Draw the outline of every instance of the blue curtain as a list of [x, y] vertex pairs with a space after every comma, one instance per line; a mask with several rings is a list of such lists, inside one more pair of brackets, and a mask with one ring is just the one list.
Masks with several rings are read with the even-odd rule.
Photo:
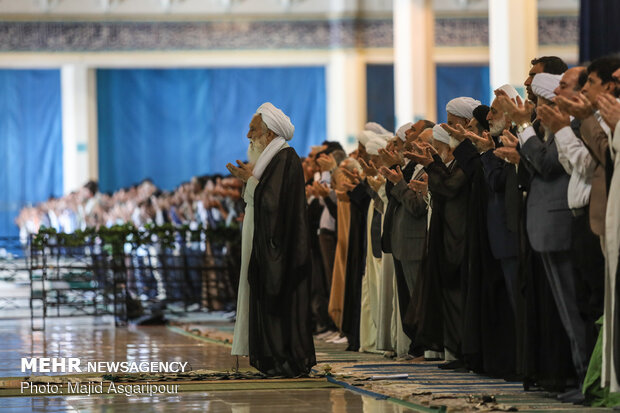
[[366, 68], [367, 104], [367, 120], [379, 123], [387, 129], [391, 131], [395, 131], [395, 107], [394, 84], [394, 70], [392, 64], [387, 65], [369, 64]]
[[581, 0], [579, 21], [580, 25], [580, 39], [579, 43], [580, 49], [580, 62], [587, 62], [606, 55], [620, 52], [620, 26], [618, 22], [620, 21], [620, 1], [616, 0]]
[[135, 69], [97, 70], [99, 142], [99, 173], [101, 190], [110, 191], [136, 183], [145, 178], [151, 178], [156, 185], [164, 189], [171, 189], [195, 175], [218, 173], [228, 173], [224, 164], [239, 159], [246, 159], [248, 125], [257, 107], [265, 101], [270, 101], [289, 115], [295, 127], [295, 135], [291, 143], [301, 157], [306, 154], [311, 146], [324, 141], [326, 134], [325, 70], [323, 66], [287, 68], [248, 68], [140, 70]]
[[491, 95], [491, 91], [489, 70], [489, 66], [442, 66], [438, 65], [436, 69], [436, 80], [437, 88], [436, 95], [438, 122], [447, 122], [447, 116], [445, 107], [448, 102], [455, 97], [466, 96], [474, 98], [488, 105]]
[[[491, 95], [489, 71], [489, 66], [459, 66], [437, 65], [436, 70], [437, 112], [439, 122], [445, 122], [447, 117], [445, 110], [446, 104], [453, 98], [461, 96], [467, 96], [475, 98], [488, 105]], [[394, 78], [393, 65], [367, 65], [367, 119], [381, 124], [389, 130], [394, 130], [395, 111], [394, 106]]]
[[0, 172], [0, 236], [13, 236], [18, 234], [18, 229], [14, 223], [14, 219], [23, 206], [43, 201], [52, 196], [61, 196], [63, 191], [62, 158], [62, 128], [60, 74], [59, 70], [0, 70]]

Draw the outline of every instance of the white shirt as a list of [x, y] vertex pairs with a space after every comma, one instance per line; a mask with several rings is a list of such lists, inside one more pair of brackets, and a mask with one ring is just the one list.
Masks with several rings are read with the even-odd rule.
[[570, 179], [568, 187], [568, 204], [571, 209], [586, 207], [589, 203], [591, 188], [591, 178], [596, 164], [585, 145], [575, 134], [570, 126], [566, 126], [560, 130], [555, 135], [555, 142], [558, 152], [558, 158], [566, 172], [570, 175]]
[[[320, 218], [319, 229], [326, 229], [332, 231], [336, 231], [336, 223], [335, 219], [329, 212], [329, 210], [326, 205], [324, 199], [320, 199], [320, 203], [323, 207], [322, 213]], [[328, 171], [323, 171], [320, 176], [320, 183], [325, 185], [330, 186], [331, 182], [331, 173]], [[329, 196], [335, 203], [335, 192], [331, 191]]]

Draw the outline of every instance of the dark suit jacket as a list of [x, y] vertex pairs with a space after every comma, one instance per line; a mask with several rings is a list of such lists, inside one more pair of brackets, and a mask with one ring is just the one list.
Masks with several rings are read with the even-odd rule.
[[[393, 196], [391, 192], [394, 186], [390, 181], [386, 181], [386, 195], [388, 199], [388, 204], [385, 211], [383, 223], [383, 228], [381, 242], [383, 252], [388, 253], [392, 253], [392, 233], [394, 225], [394, 213], [399, 203]], [[415, 166], [415, 162], [409, 162], [402, 171], [405, 182], [410, 182]]]
[[424, 254], [426, 245], [427, 223], [427, 205], [422, 195], [410, 189], [404, 179], [392, 188], [391, 195], [394, 200], [396, 205], [393, 216], [393, 223], [391, 237], [391, 243], [393, 256], [400, 261], [409, 260], [421, 260]]
[[531, 175], [528, 194], [526, 202], [527, 214], [527, 233], [533, 249], [538, 252], [567, 251], [571, 249], [572, 214], [568, 206], [567, 191], [570, 177], [565, 171], [558, 159], [558, 154], [553, 135], [551, 135], [546, 142], [536, 136], [531, 137], [526, 143], [519, 148], [523, 163], [528, 169]]

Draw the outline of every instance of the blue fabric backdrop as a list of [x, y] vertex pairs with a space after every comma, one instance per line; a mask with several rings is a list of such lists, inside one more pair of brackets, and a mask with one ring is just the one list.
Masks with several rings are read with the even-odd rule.
[[236, 159], [246, 159], [248, 125], [257, 107], [265, 101], [270, 101], [289, 115], [295, 127], [295, 135], [291, 143], [301, 157], [308, 152], [310, 146], [322, 142], [326, 135], [325, 68], [320, 67], [272, 68], [165, 69], [131, 69], [97, 70], [99, 140], [99, 173], [101, 190], [108, 191], [136, 183], [149, 176], [160, 188], [171, 189], [195, 175], [227, 172], [225, 164]]
[[620, 2], [617, 0], [581, 0], [580, 5], [580, 15], [579, 19], [580, 31], [580, 37], [579, 42], [580, 50], [580, 54], [579, 58], [581, 62], [585, 62], [590, 61], [608, 54], [620, 52], [620, 26], [617, 21], [620, 17]]
[[438, 66], [436, 72], [437, 94], [437, 108], [438, 122], [447, 122], [447, 116], [445, 107], [448, 102], [455, 97], [466, 96], [474, 98], [488, 105], [491, 95], [491, 91], [489, 70], [489, 66]]
[[[466, 96], [473, 97], [488, 105], [491, 94], [489, 71], [489, 66], [459, 66], [437, 65], [436, 70], [437, 110], [439, 122], [446, 122], [445, 106], [453, 97]], [[394, 78], [393, 65], [367, 65], [367, 119], [381, 124], [389, 130], [394, 130], [394, 120], [395, 116], [394, 103]]]
[[367, 101], [367, 120], [379, 123], [387, 129], [391, 131], [395, 131], [395, 106], [394, 83], [394, 72], [392, 64], [383, 65], [375, 64], [369, 64], [366, 71]]
[[61, 196], [63, 191], [62, 158], [62, 130], [60, 70], [0, 70], [0, 170], [0, 236], [13, 236], [19, 234], [14, 220], [22, 206], [47, 200], [50, 196]]

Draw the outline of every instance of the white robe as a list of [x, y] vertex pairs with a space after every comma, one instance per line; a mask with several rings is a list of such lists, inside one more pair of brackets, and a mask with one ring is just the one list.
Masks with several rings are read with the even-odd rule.
[[375, 208], [375, 201], [371, 200], [368, 210], [367, 223], [367, 235], [366, 268], [362, 283], [361, 309], [360, 320], [360, 352], [377, 352], [377, 328], [379, 320], [379, 284], [382, 274], [382, 258], [377, 258], [373, 256], [371, 237], [371, 232], [372, 220]]
[[253, 168], [253, 175], [248, 180], [246, 184], [243, 196], [246, 203], [245, 212], [242, 230], [242, 239], [241, 264], [236, 315], [236, 321], [234, 329], [233, 344], [231, 354], [239, 356], [249, 356], [249, 302], [250, 288], [248, 280], [248, 271], [252, 250], [254, 230], [254, 196], [255, 190], [264, 171], [271, 161], [279, 151], [289, 146], [285, 139], [281, 137], [275, 137], [262, 152]]
[[614, 330], [615, 316], [614, 311], [616, 299], [615, 295], [616, 287], [616, 277], [618, 266], [618, 259], [620, 251], [620, 121], [615, 128], [611, 148], [614, 161], [614, 171], [608, 195], [608, 200], [605, 223], [605, 234], [606, 264], [604, 317], [603, 330], [603, 349], [602, 386], [610, 385], [610, 392], [620, 392], [620, 385], [613, 361], [614, 353], [620, 349], [613, 349], [614, 335], [620, 333]]
[[253, 176], [248, 179], [243, 196], [246, 203], [245, 212], [242, 229], [242, 240], [241, 263], [235, 327], [231, 354], [241, 356], [249, 356], [249, 294], [248, 269], [252, 250], [254, 230], [254, 192], [259, 181]]
[[[379, 350], [395, 352], [398, 357], [408, 354], [411, 341], [404, 332], [400, 315], [398, 300], [397, 287], [393, 258], [392, 253], [382, 253], [380, 277], [377, 283], [378, 292], [377, 335], [376, 348]], [[385, 191], [385, 185], [383, 185], [379, 193], [384, 205], [384, 214], [388, 204], [388, 200]]]

